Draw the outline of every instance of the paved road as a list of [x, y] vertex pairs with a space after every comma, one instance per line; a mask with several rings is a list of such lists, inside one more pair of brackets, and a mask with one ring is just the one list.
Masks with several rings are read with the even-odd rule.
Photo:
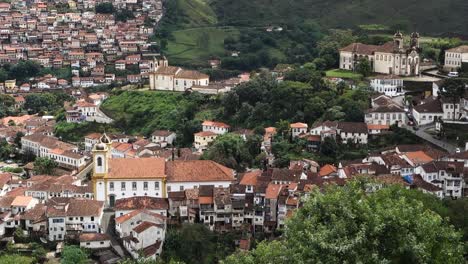
[[76, 175], [78, 179], [82, 180], [82, 181], [86, 180], [86, 175], [90, 172], [92, 171], [93, 167], [93, 162], [90, 162], [87, 166]]
[[439, 147], [444, 149], [450, 153], [455, 153], [457, 147], [456, 146], [444, 141], [439, 140], [435, 138], [430, 134], [425, 131], [435, 125], [426, 125], [421, 127], [416, 132], [413, 128], [408, 126], [403, 127], [419, 137]]
[[115, 223], [114, 216], [115, 212], [113, 211], [105, 211], [102, 218], [101, 225], [104, 232], [111, 236], [111, 245], [114, 250], [121, 258], [125, 257], [125, 252], [124, 250], [118, 241], [117, 242], [115, 231]]

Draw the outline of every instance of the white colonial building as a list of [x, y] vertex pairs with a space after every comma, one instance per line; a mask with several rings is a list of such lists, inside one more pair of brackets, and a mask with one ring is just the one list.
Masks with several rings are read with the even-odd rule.
[[151, 65], [151, 71], [147, 74], [149, 75], [150, 89], [153, 90], [157, 90], [176, 91], [183, 92], [189, 89], [193, 86], [209, 86], [209, 76], [200, 72], [192, 70], [186, 70], [179, 67], [169, 66], [167, 60], [155, 60]]
[[92, 179], [94, 188], [95, 199], [99, 201], [104, 201], [107, 206], [113, 207], [118, 199], [140, 196], [145, 196], [161, 198], [167, 198], [167, 192], [176, 191], [181, 191], [185, 189], [197, 188], [202, 185], [211, 185], [227, 187], [234, 181], [234, 171], [215, 162], [207, 160], [185, 161], [172, 161], [166, 162], [164, 158], [123, 158], [115, 159], [111, 158], [111, 140], [104, 134], [101, 138], [99, 143], [94, 146], [93, 151], [94, 171]]
[[367, 59], [371, 66], [372, 71], [376, 73], [409, 76], [418, 75], [420, 71], [419, 68], [420, 64], [419, 49], [419, 33], [411, 33], [411, 39], [409, 47], [404, 45], [404, 37], [399, 31], [394, 35], [393, 42], [389, 42], [382, 45], [370, 45], [359, 43], [353, 43], [341, 49], [340, 50], [340, 61], [339, 65], [340, 69], [349, 70], [355, 70], [358, 64], [361, 59]]
[[390, 77], [380, 76], [382, 77], [378, 77], [371, 79], [370, 84], [371, 88], [376, 92], [385, 94], [386, 95], [391, 97], [403, 95], [404, 93], [404, 89], [403, 91], [404, 86], [403, 79], [399, 78], [395, 76], [388, 76]]
[[462, 63], [468, 63], [468, 45], [464, 45], [462, 46], [456, 47], [445, 51], [445, 58], [444, 69], [448, 71], [458, 71], [459, 67], [460, 69], [462, 65]]
[[205, 120], [202, 124], [202, 131], [205, 132], [211, 132], [217, 134], [224, 134], [229, 132], [230, 126], [226, 124], [221, 122], [209, 121]]
[[396, 125], [400, 126], [406, 123], [406, 114], [404, 109], [394, 104], [380, 106], [368, 110], [365, 115], [365, 121], [367, 124], [388, 125]]

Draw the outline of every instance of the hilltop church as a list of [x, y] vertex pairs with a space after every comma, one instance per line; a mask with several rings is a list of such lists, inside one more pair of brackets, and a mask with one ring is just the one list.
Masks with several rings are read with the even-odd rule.
[[340, 50], [340, 63], [339, 68], [346, 70], [354, 70], [359, 63], [360, 59], [365, 58], [370, 62], [371, 68], [374, 73], [407, 76], [412, 76], [419, 75], [420, 71], [420, 60], [419, 33], [411, 33], [409, 46], [404, 44], [404, 38], [402, 32], [398, 32], [394, 35], [393, 40], [382, 45], [368, 45], [360, 43], [353, 43], [341, 49]]
[[200, 72], [192, 70], [187, 70], [180, 67], [173, 66], [169, 66], [166, 57], [161, 59], [155, 59], [150, 65], [150, 72], [148, 73], [149, 77], [150, 87], [151, 90], [155, 90], [174, 91], [184, 92], [193, 87], [205, 87], [209, 85], [209, 76]]

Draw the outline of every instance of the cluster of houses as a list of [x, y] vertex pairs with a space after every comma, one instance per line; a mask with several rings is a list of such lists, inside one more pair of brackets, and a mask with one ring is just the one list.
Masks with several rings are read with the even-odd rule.
[[[140, 74], [150, 71], [151, 60], [146, 59], [140, 55], [151, 51], [149, 47], [155, 43], [150, 42], [150, 37], [153, 33], [154, 26], [162, 17], [162, 1], [158, 0], [123, 1], [110, 1], [117, 10], [124, 9], [132, 11], [134, 18], [129, 18], [124, 21], [118, 19], [112, 14], [94, 13], [96, 5], [106, 2], [101, 0], [73, 0], [64, 2], [67, 8], [63, 9], [64, 3], [59, 1], [15, 1], [11, 3], [1, 3], [0, 14], [0, 39], [4, 42], [0, 46], [0, 64], [14, 64], [22, 60], [35, 61], [44, 67], [59, 69], [69, 67], [74, 77], [71, 83], [67, 80], [47, 76], [22, 84], [12, 80], [6, 81], [3, 85], [5, 92], [14, 92], [20, 89], [26, 91], [31, 88], [46, 89], [67, 87], [71, 85], [84, 87], [110, 83], [114, 81], [125, 81], [134, 82], [142, 79]], [[137, 70], [126, 76], [116, 77], [115, 71], [124, 70], [132, 65]], [[112, 65], [114, 70], [107, 72], [105, 65]]]
[[[0, 174], [0, 235], [9, 235], [19, 226], [30, 235], [40, 236], [52, 241], [75, 239], [83, 247], [102, 250], [112, 246], [111, 238], [107, 231], [109, 227], [108, 217], [104, 217], [105, 208], [112, 208], [115, 216], [115, 232], [120, 242], [132, 257], [138, 258], [142, 253], [145, 257], [155, 259], [161, 254], [167, 227], [185, 222], [205, 224], [209, 229], [221, 232], [240, 230], [270, 233], [283, 227], [286, 221], [302, 204], [311, 191], [322, 188], [328, 184], [344, 185], [347, 181], [361, 175], [367, 175], [376, 180], [376, 188], [389, 184], [396, 184], [409, 188], [414, 188], [441, 198], [445, 197], [460, 198], [467, 194], [468, 185], [465, 179], [468, 174], [468, 151], [453, 154], [449, 154], [424, 145], [398, 145], [378, 153], [371, 153], [364, 159], [321, 165], [312, 160], [291, 161], [289, 168], [272, 168], [268, 166], [239, 173], [213, 161], [174, 157], [174, 152], [164, 157], [155, 155], [133, 156], [133, 146], [138, 145], [150, 149], [146, 143], [155, 144], [160, 148], [170, 146], [175, 139], [175, 134], [169, 131], [155, 131], [150, 140], [144, 143], [133, 140], [124, 135], [91, 134], [87, 136], [86, 147], [92, 152], [93, 168], [91, 181], [86, 184], [76, 177], [68, 175], [60, 176], [37, 175], [24, 180], [9, 173]], [[303, 123], [290, 124], [292, 137], [318, 137], [335, 136], [345, 143], [351, 141], [365, 145], [369, 132], [366, 123], [353, 124], [327, 121], [309, 128]], [[34, 134], [23, 137], [25, 148], [33, 148], [32, 142], [38, 142], [37, 155], [56, 155], [56, 149], [69, 148], [72, 153], [74, 148], [49, 136]], [[202, 133], [210, 133], [214, 136], [230, 132], [229, 126], [220, 122], [204, 121]], [[266, 128], [262, 147], [270, 147], [272, 138], [276, 132], [274, 128]], [[119, 149], [128, 144], [131, 151], [122, 155]]]
[[108, 93], [92, 93], [86, 97], [78, 100], [72, 105], [65, 105], [66, 114], [66, 118], [67, 122], [72, 123], [78, 123], [86, 121], [88, 122], [107, 123], [111, 123], [113, 120], [104, 114], [99, 108], [100, 104], [108, 97]]

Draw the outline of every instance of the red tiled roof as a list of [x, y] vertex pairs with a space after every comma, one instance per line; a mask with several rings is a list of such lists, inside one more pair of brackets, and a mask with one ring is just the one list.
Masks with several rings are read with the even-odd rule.
[[234, 181], [234, 171], [220, 164], [210, 160], [192, 160], [190, 161], [171, 161], [167, 162], [166, 167], [166, 171], [167, 177], [169, 182], [196, 182], [219, 181]]

